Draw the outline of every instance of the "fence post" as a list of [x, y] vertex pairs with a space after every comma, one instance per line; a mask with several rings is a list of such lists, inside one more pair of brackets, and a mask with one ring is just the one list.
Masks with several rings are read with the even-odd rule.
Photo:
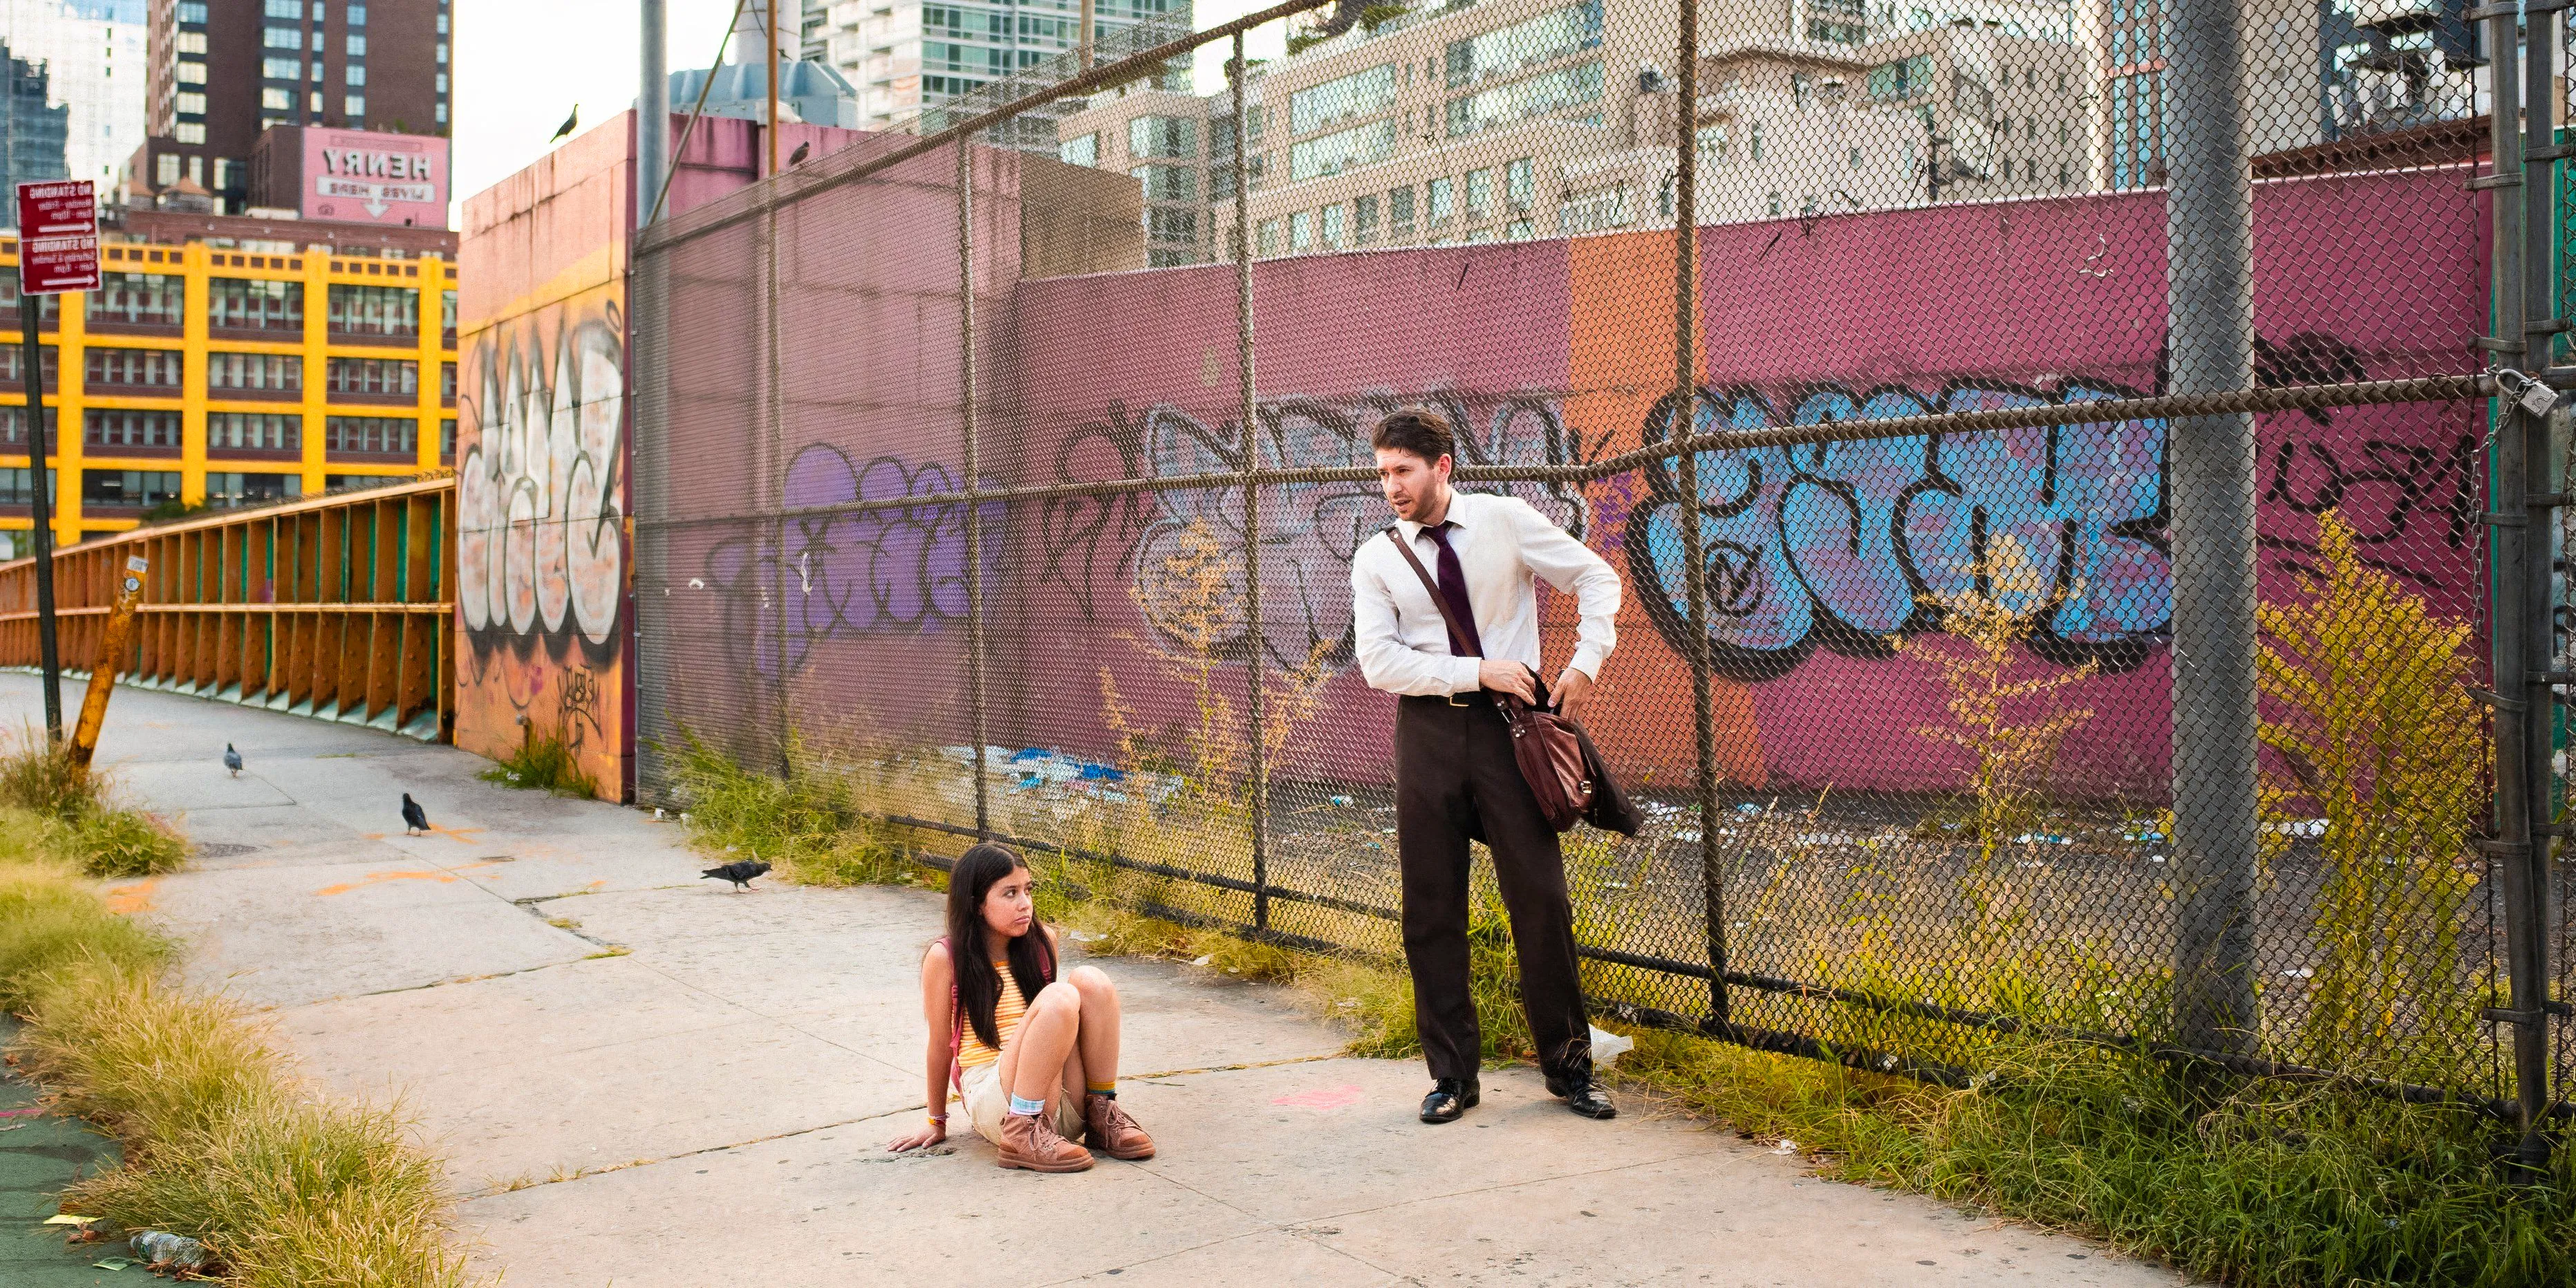
[[[1233, 95], [1238, 381], [1244, 504], [1248, 713], [1251, 727], [1250, 760], [1250, 824], [1253, 873], [1253, 926], [1269, 929], [1269, 894], [1267, 886], [1267, 762], [1263, 672], [1266, 658], [1261, 612], [1260, 546], [1263, 527], [1260, 487], [1255, 478], [1261, 462], [1255, 386], [1252, 251], [1249, 233], [1248, 73], [1243, 32], [1232, 36], [1232, 58], [1227, 67]], [[1089, 27], [1085, 28], [1087, 63]]]
[[[2179, 417], [2169, 425], [2172, 599], [2172, 775], [2176, 912], [2174, 1023], [2183, 1045], [2210, 1051], [2251, 1051], [2258, 1024], [2251, 962], [2253, 886], [2257, 860], [2255, 617], [2257, 591], [2253, 421], [2249, 414]], [[2244, 390], [2252, 381], [2251, 179], [2240, 90], [2240, 26], [2234, 0], [2174, 0], [2167, 250], [2171, 393]]]
[[755, 441], [756, 487], [765, 519], [764, 545], [772, 554], [764, 598], [771, 616], [772, 649], [769, 694], [773, 723], [771, 752], [781, 780], [793, 775], [790, 752], [793, 736], [788, 707], [790, 614], [786, 586], [788, 524], [782, 516], [785, 465], [780, 448], [783, 376], [779, 328], [778, 184], [773, 180], [761, 197], [760, 246], [763, 269], [760, 293], [759, 339], [761, 348], [760, 411]]
[[[2499, 712], [2499, 787], [2508, 776], [2518, 779], [2516, 816], [2501, 819], [2499, 860], [2506, 908], [2507, 1009], [2495, 1017], [2510, 1023], [2521, 1137], [2514, 1150], [2517, 1168], [2529, 1181], [2545, 1179], [2551, 1146], [2542, 1130], [2550, 1094], [2548, 977], [2552, 731], [2556, 686], [2548, 672], [2553, 626], [2551, 557], [2543, 533], [2556, 508], [2539, 483], [2550, 440], [2549, 417], [2509, 401], [2498, 437], [2506, 458], [2497, 476], [2498, 543], [2513, 552], [2497, 572], [2518, 582], [2512, 596], [2498, 596], [2499, 614], [2510, 604], [2514, 616], [2498, 620], [2520, 649], [2515, 671], [2500, 674], [2496, 690], [2522, 699], [2512, 721], [2516, 744], [2504, 743], [2505, 713]], [[2522, 196], [2520, 311], [2496, 314], [2505, 339], [2521, 345], [2521, 369], [2535, 373], [2549, 365], [2555, 255], [2555, 163], [2548, 159], [2557, 139], [2555, 66], [2559, 40], [2558, 10], [2535, 6], [2525, 17], [2521, 139], [2499, 138], [2496, 173], [2506, 173], [2505, 157], [2514, 154]], [[2490, 63], [2497, 80], [2508, 79], [2511, 62], [2502, 56]], [[2496, 116], [2501, 134], [2510, 123], [2499, 96]], [[2498, 189], [2497, 206], [2515, 205], [2511, 193]]]
[[968, 604], [968, 681], [977, 837], [988, 842], [992, 838], [986, 758], [988, 735], [984, 665], [985, 631], [981, 529], [981, 491], [978, 430], [972, 189], [972, 134], [958, 137], [956, 175], [960, 286], [961, 399]]
[[[1680, 486], [1686, 608], [1689, 625], [1701, 868], [1706, 946], [1709, 960], [1709, 1022], [1712, 1030], [1723, 1033], [1732, 1022], [1726, 980], [1728, 968], [1723, 865], [1720, 859], [1710, 643], [1708, 632], [1705, 555], [1696, 451], [1683, 451], [1676, 462]], [[1696, 123], [1699, 55], [1698, 4], [1693, 0], [1678, 6], [1675, 124], [1675, 221], [1674, 372], [1671, 431], [1677, 443], [1686, 443], [1696, 432], [1698, 374], [1699, 284], [1696, 239]]]

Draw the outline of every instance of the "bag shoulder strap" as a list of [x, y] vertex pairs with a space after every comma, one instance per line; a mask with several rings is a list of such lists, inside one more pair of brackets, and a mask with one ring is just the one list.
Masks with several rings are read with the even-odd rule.
[[1471, 637], [1461, 628], [1451, 608], [1434, 579], [1400, 533], [1400, 526], [1391, 526], [1384, 531], [1388, 539], [1402, 555], [1421, 581], [1454, 640], [1463, 641]]
[[937, 942], [951, 957], [951, 973], [950, 998], [952, 1026], [950, 1047], [951, 1086], [962, 1092], [962, 1068], [958, 1063], [965, 1028], [957, 985], [955, 952], [948, 937], [944, 936]]

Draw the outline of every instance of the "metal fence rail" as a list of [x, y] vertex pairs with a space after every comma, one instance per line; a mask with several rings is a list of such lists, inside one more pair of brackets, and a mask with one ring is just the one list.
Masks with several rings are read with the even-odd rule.
[[[454, 581], [454, 479], [436, 478], [139, 528], [55, 553], [60, 648], [66, 670], [88, 670], [129, 557], [148, 560], [135, 653], [120, 675], [129, 683], [444, 740], [452, 726], [454, 677], [450, 591]], [[32, 558], [0, 566], [0, 666], [33, 667], [39, 661]]]
[[[2554, 719], [2553, 520], [2565, 499], [2563, 417], [2520, 371], [2556, 383], [2558, 249], [2552, 76], [2557, 10], [2442, 16], [2421, 33], [2203, 0], [1916, 27], [1867, 7], [1812, 7], [1793, 32], [1672, 5], [1497, 0], [1331, 23], [1293, 3], [1149, 49], [1070, 59], [835, 155], [645, 231], [635, 261], [640, 793], [685, 801], [676, 749], [694, 740], [765, 772], [827, 775], [925, 844], [1011, 838], [1098, 896], [1304, 948], [1395, 954], [1390, 702], [1361, 684], [1350, 653], [1350, 556], [1387, 523], [1366, 430], [1387, 409], [1428, 403], [1460, 426], [1461, 485], [1519, 496], [1606, 556], [1627, 585], [1591, 731], [1651, 816], [1642, 836], [1567, 835], [1587, 990], [1605, 1007], [1763, 1047], [1958, 1082], [1998, 1068], [2034, 1040], [2106, 1046], [2470, 1104], [2519, 1123], [2532, 1160], [2570, 1077]], [[1279, 20], [1307, 24], [1287, 59], [1247, 60], [1246, 37]], [[1541, 590], [1550, 665], [1568, 655], [1574, 604]], [[2341, 62], [2277, 37], [2295, 29], [2369, 56]]]

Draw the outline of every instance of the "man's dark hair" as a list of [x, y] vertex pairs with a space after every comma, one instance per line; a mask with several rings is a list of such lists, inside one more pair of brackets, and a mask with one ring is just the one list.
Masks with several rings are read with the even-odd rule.
[[1455, 434], [1444, 415], [1426, 408], [1404, 408], [1388, 414], [1377, 423], [1372, 432], [1372, 449], [1394, 449], [1418, 455], [1426, 462], [1436, 464], [1442, 456], [1454, 456]]

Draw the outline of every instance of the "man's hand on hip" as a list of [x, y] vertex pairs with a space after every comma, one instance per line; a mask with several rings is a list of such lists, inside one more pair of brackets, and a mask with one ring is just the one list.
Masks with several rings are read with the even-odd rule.
[[1479, 687], [1488, 692], [1507, 693], [1534, 704], [1536, 700], [1535, 674], [1525, 665], [1513, 661], [1486, 659], [1479, 662]]
[[1566, 717], [1579, 719], [1580, 710], [1588, 706], [1594, 681], [1591, 675], [1569, 666], [1561, 673], [1552, 693], [1560, 713]]

